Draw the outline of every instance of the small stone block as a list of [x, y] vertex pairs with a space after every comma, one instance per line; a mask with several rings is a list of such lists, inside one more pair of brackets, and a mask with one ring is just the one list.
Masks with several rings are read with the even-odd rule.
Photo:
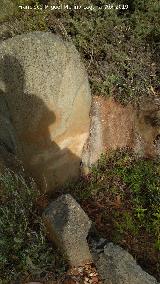
[[61, 196], [54, 201], [48, 206], [44, 212], [43, 216], [49, 235], [50, 239], [54, 241], [61, 248], [63, 253], [67, 256], [70, 266], [78, 266], [85, 263], [92, 261], [92, 257], [89, 250], [88, 244], [86, 239], [89, 230], [91, 226], [91, 222], [88, 216], [80, 206], [70, 194], [66, 194]]

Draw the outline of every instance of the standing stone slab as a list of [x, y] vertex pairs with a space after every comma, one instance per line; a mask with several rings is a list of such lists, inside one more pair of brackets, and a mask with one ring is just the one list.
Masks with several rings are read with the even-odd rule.
[[78, 266], [88, 262], [92, 262], [92, 259], [86, 238], [89, 230], [91, 226], [91, 222], [86, 214], [80, 206], [70, 194], [65, 194], [67, 195], [63, 195], [51, 203], [44, 213], [43, 216], [49, 235], [50, 239], [52, 239], [57, 245], [61, 247], [63, 253], [66, 255], [71, 266]]

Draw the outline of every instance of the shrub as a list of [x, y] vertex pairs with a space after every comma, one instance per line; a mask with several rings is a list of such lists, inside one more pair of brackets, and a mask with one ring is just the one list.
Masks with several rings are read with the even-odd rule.
[[159, 278], [159, 272], [160, 235], [160, 164], [158, 159], [152, 160], [150, 159], [140, 158], [129, 150], [118, 150], [106, 155], [102, 155], [97, 165], [93, 167], [91, 173], [83, 179], [79, 183], [69, 187], [68, 191], [76, 198], [92, 220], [100, 234], [108, 240], [119, 244], [129, 251], [148, 272]]
[[[77, 10], [63, 11], [57, 12], [50, 14], [48, 25], [55, 31], [63, 34], [63, 30], [77, 47], [81, 54], [87, 69], [93, 94], [109, 96], [113, 96], [121, 102], [126, 103], [130, 102], [137, 103], [142, 96], [149, 96], [153, 94], [153, 90], [159, 85], [159, 70], [157, 57], [158, 51], [158, 38], [160, 38], [160, 29], [158, 13], [160, 10], [159, 2], [150, 0], [144, 1], [136, 0], [128, 1], [129, 10], [103, 9], [98, 9], [98, 7], [103, 7], [110, 1], [84, 1], [81, 9]], [[82, 9], [86, 6], [92, 5], [96, 11]], [[66, 3], [73, 7], [74, 1], [71, 0]], [[114, 1], [119, 3], [124, 1]], [[66, 1], [60, 1], [62, 4]], [[55, 18], [52, 24], [53, 17]], [[60, 25], [63, 29], [59, 28]]]
[[[142, 1], [140, 0], [124, 1], [129, 6], [129, 10], [115, 9], [108, 10], [103, 8], [111, 1], [97, 0], [83, 1], [82, 8], [77, 10], [73, 9], [75, 2], [74, 0], [63, 1], [50, 1], [53, 5], [66, 4], [70, 6], [71, 10], [64, 9], [51, 11], [50, 9], [44, 10], [19, 10], [15, 17], [21, 21], [13, 30], [12, 34], [32, 31], [36, 30], [47, 31], [51, 31], [59, 34], [67, 40], [72, 40], [79, 51], [87, 69], [92, 90], [92, 94], [107, 96], [114, 96], [116, 99], [125, 104], [129, 102], [138, 103], [141, 97], [155, 95], [156, 90], [160, 83], [159, 56], [159, 48], [160, 28], [159, 19], [160, 5], [158, 0], [152, 0]], [[18, 4], [30, 5], [34, 6], [40, 4], [45, 1], [27, 0], [16, 0]], [[124, 4], [122, 0], [115, 0], [113, 4]], [[93, 6], [95, 10], [89, 9], [85, 10], [85, 7]]]
[[4, 174], [0, 176], [0, 200], [1, 202], [0, 213], [0, 268], [1, 273], [0, 283], [12, 283], [16, 280], [21, 280], [30, 277], [34, 279], [40, 279], [42, 275], [52, 271], [52, 273], [56, 270], [58, 262], [62, 266], [61, 268], [63, 271], [63, 260], [57, 260], [57, 255], [60, 256], [57, 252], [47, 240], [43, 226], [42, 220], [35, 204], [39, 194], [32, 179], [27, 184], [24, 179], [24, 178], [13, 173], [7, 170]]
[[[26, 10], [17, 10], [13, 27], [11, 21], [10, 30], [12, 30], [11, 35], [37, 30], [46, 31], [50, 31], [60, 34], [65, 40], [72, 40], [80, 53], [88, 72], [92, 94], [107, 96], [113, 96], [123, 104], [127, 104], [128, 102], [137, 103], [142, 96], [150, 96], [155, 95], [157, 88], [160, 84], [159, 53], [160, 24], [159, 19], [160, 5], [158, 0], [151, 0], [143, 1], [139, 0], [125, 1], [128, 6], [128, 10], [116, 9], [109, 10], [104, 8], [110, 1], [99, 0], [95, 1], [91, 0], [86, 0], [81, 3], [82, 9], [74, 10], [75, 0], [62, 1], [50, 1], [53, 5], [66, 4], [70, 6], [71, 10], [64, 9], [51, 11], [50, 9], [42, 10], [38, 9]], [[16, 0], [17, 8], [19, 4], [36, 6], [48, 1], [41, 0]], [[123, 0], [115, 0], [112, 5], [123, 4]], [[84, 10], [85, 6], [94, 8], [95, 10], [90, 9]]]

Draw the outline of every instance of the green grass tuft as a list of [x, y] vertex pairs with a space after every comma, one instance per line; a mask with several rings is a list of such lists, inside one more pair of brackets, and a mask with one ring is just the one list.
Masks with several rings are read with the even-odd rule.
[[54, 271], [59, 267], [62, 271], [64, 267], [64, 262], [59, 253], [49, 242], [46, 237], [44, 226], [37, 207], [36, 202], [39, 195], [37, 188], [31, 179], [27, 184], [23, 177], [6, 170], [5, 174], [0, 176], [0, 199], [1, 203], [0, 212], [0, 276], [1, 274], [0, 283], [14, 283], [15, 280], [30, 279], [36, 280], [40, 279], [45, 275], [50, 272], [54, 274]]

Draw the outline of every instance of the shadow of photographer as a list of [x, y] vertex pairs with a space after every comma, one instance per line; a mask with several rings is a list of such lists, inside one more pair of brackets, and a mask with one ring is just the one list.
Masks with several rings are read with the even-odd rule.
[[[50, 129], [56, 122], [56, 115], [54, 111], [48, 107], [46, 103], [39, 97], [37, 95], [28, 93], [24, 91], [25, 87], [24, 72], [23, 68], [19, 61], [13, 56], [9, 55], [5, 55], [0, 63], [0, 74], [1, 86], [3, 86], [3, 90], [1, 90], [0, 99], [1, 104], [0, 111], [0, 117], [1, 121], [0, 128], [0, 136], [1, 138], [0, 143], [4, 146], [6, 150], [11, 152], [16, 155], [23, 163], [25, 171], [34, 178], [43, 192], [47, 192], [62, 185], [67, 181], [71, 179], [77, 179], [80, 172], [80, 158], [75, 155], [65, 146], [60, 147], [51, 137], [50, 133]], [[6, 125], [3, 120], [8, 120]]]

